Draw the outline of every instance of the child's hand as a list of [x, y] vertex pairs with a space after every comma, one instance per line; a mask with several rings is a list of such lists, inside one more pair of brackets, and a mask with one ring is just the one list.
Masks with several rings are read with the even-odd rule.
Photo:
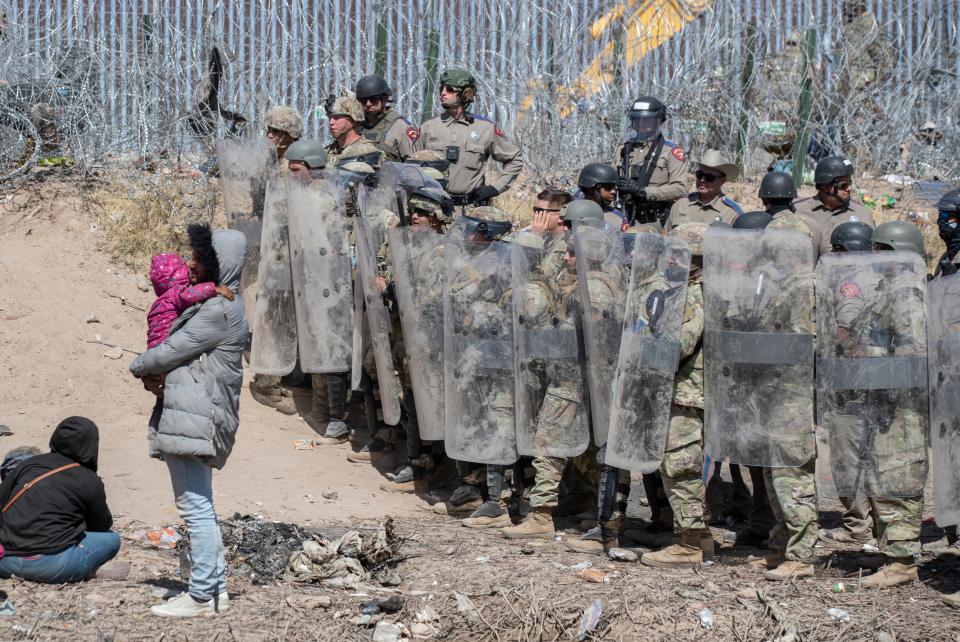
[[216, 290], [218, 294], [226, 298], [230, 301], [234, 301], [234, 294], [231, 289], [223, 285], [217, 285]]

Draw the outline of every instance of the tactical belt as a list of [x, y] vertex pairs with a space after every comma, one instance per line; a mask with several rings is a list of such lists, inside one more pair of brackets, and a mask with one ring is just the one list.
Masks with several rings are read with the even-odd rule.
[[812, 364], [814, 360], [814, 336], [807, 333], [782, 333], [723, 331], [706, 331], [704, 344], [705, 354], [709, 354], [723, 362], [754, 364], [783, 365]]
[[927, 358], [919, 356], [905, 357], [821, 358], [817, 360], [818, 379], [831, 382], [831, 387], [841, 390], [886, 390], [920, 388], [926, 389], [928, 379]]
[[453, 337], [453, 347], [456, 358], [455, 362], [458, 370], [473, 370], [477, 368], [493, 370], [513, 370], [514, 366], [512, 341], [503, 339], [483, 339], [472, 336], [458, 336]]
[[453, 201], [454, 206], [464, 206], [472, 204], [472, 202], [469, 195], [451, 195], [452, 203]]

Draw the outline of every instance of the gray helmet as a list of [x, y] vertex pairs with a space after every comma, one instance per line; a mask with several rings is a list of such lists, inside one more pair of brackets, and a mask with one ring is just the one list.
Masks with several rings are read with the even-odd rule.
[[764, 229], [774, 218], [768, 213], [764, 211], [752, 211], [738, 216], [734, 221], [731, 227], [734, 229], [751, 229], [749, 230]]
[[760, 184], [758, 196], [762, 199], [793, 199], [797, 197], [797, 192], [792, 178], [788, 173], [777, 171], [766, 173]]
[[846, 251], [850, 252], [859, 251], [870, 251], [872, 248], [872, 238], [874, 231], [867, 223], [848, 221], [837, 226], [832, 232], [830, 241], [833, 251]]
[[884, 245], [897, 250], [912, 251], [922, 256], [924, 247], [922, 232], [911, 222], [897, 220], [887, 222], [880, 225], [874, 230], [871, 241], [875, 244]]
[[627, 107], [627, 115], [631, 118], [643, 118], [653, 116], [659, 117], [661, 121], [666, 120], [667, 116], [667, 108], [660, 100], [655, 97], [649, 96], [639, 96]]
[[939, 212], [957, 213], [960, 212], [960, 189], [956, 189], [948, 192], [941, 197], [937, 204], [937, 208]]
[[593, 201], [583, 199], [579, 199], [570, 202], [563, 210], [560, 217], [565, 221], [573, 222], [577, 221], [582, 222], [589, 221], [602, 222], [604, 218], [602, 207]]
[[618, 180], [618, 175], [616, 170], [610, 165], [603, 163], [591, 163], [584, 166], [581, 170], [578, 179], [578, 187], [584, 189], [596, 187], [599, 184], [616, 184]]
[[301, 139], [291, 144], [286, 152], [285, 157], [288, 161], [299, 161], [304, 162], [310, 169], [321, 169], [325, 167], [327, 162], [327, 155], [323, 144], [317, 140]]
[[357, 81], [355, 88], [355, 94], [357, 99], [361, 100], [367, 98], [384, 95], [388, 96], [392, 95], [391, 89], [385, 79], [381, 75], [371, 74], [363, 77]]
[[838, 178], [845, 176], [852, 176], [854, 172], [854, 167], [851, 161], [845, 157], [837, 155], [825, 157], [818, 162], [815, 169], [814, 183], [818, 185], [832, 183]]

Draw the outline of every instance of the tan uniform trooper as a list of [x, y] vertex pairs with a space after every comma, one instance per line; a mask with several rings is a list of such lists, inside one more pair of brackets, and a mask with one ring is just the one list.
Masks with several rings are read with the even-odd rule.
[[[445, 112], [422, 123], [415, 150], [436, 150], [442, 152], [450, 164], [447, 190], [457, 206], [488, 204], [489, 200], [508, 189], [523, 168], [519, 147], [509, 140], [495, 122], [467, 111], [476, 93], [476, 81], [470, 73], [462, 69], [448, 69], [440, 77], [440, 102]], [[485, 183], [485, 166], [490, 158], [502, 164], [502, 168], [494, 177], [490, 184]]]
[[815, 223], [819, 232], [820, 239], [820, 255], [831, 251], [830, 239], [834, 229], [842, 223], [851, 222], [861, 222], [873, 227], [874, 223], [871, 212], [864, 206], [851, 200], [853, 165], [848, 159], [840, 156], [831, 156], [820, 160], [817, 164], [814, 179], [818, 192], [811, 198], [794, 201], [795, 211]]
[[717, 150], [707, 150], [700, 161], [695, 176], [697, 189], [674, 203], [664, 224], [664, 229], [669, 230], [684, 223], [693, 222], [710, 224], [716, 222], [731, 223], [744, 212], [737, 203], [722, 193], [722, 186], [729, 180], [735, 180], [739, 171], [736, 165], [732, 164]]

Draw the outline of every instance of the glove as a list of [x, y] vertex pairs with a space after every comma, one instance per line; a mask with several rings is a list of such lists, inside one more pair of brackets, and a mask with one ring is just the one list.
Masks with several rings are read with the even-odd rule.
[[498, 190], [494, 187], [489, 185], [484, 185], [470, 192], [470, 197], [471, 203], [477, 203], [491, 199], [499, 194]]
[[617, 185], [618, 192], [628, 194], [639, 200], [646, 200], [645, 188], [641, 187], [638, 181], [630, 179], [619, 179]]

